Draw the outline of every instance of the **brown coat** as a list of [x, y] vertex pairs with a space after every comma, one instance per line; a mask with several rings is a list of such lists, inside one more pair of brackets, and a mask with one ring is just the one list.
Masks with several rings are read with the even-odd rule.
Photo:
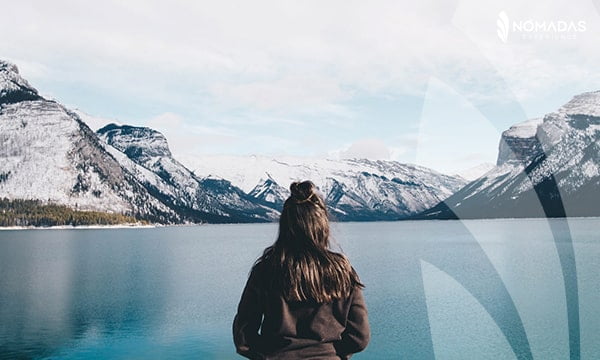
[[370, 331], [366, 306], [360, 287], [355, 287], [348, 298], [321, 304], [309, 301], [301, 302], [287, 302], [279, 291], [265, 290], [264, 281], [269, 275], [258, 265], [252, 271], [243, 292], [233, 324], [233, 338], [238, 353], [250, 359], [348, 359], [351, 355], [364, 349], [370, 340]]

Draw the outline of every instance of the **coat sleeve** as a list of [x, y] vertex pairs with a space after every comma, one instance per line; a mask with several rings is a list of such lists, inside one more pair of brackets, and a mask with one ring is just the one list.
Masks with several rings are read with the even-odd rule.
[[353, 292], [351, 298], [351, 303], [348, 314], [346, 327], [341, 336], [341, 339], [334, 344], [338, 355], [343, 359], [349, 359], [352, 354], [364, 350], [370, 341], [370, 327], [368, 319], [368, 314], [366, 305], [362, 291], [359, 287], [356, 287]]
[[233, 324], [233, 338], [236, 350], [239, 354], [250, 359], [263, 359], [264, 357], [260, 352], [259, 346], [260, 342], [260, 336], [258, 332], [261, 326], [263, 314], [261, 300], [261, 294], [258, 275], [255, 268], [250, 275], [242, 294]]

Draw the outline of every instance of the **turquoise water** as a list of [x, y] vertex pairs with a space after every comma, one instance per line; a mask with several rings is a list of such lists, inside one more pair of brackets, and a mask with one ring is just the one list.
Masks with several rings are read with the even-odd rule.
[[[237, 359], [231, 339], [231, 322], [250, 266], [276, 235], [275, 224], [257, 225], [217, 225], [137, 229], [0, 231], [0, 358], [88, 359], [93, 358], [130, 359]], [[505, 359], [526, 358], [530, 353], [534, 359], [569, 359], [569, 331], [562, 271], [557, 251], [567, 251], [572, 239], [577, 270], [578, 298], [580, 318], [578, 339], [582, 358], [597, 358], [600, 348], [600, 218], [561, 220], [497, 220], [340, 223], [332, 225], [335, 240], [348, 255], [366, 285], [365, 294], [370, 313], [373, 340], [365, 352], [356, 355], [356, 359], [436, 358], [441, 359]]]

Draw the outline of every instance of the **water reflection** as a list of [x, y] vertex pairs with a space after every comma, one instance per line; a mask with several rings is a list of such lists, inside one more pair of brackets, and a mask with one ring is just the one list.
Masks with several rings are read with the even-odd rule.
[[117, 230], [97, 231], [53, 231], [13, 232], [2, 241], [0, 292], [0, 307], [2, 350], [8, 356], [40, 357], [52, 354], [54, 350], [92, 333], [98, 333], [108, 336], [115, 331], [145, 331], [154, 327], [165, 308], [165, 299], [162, 294], [170, 278], [170, 262], [160, 258], [168, 253], [168, 243], [156, 237], [156, 233], [148, 232], [140, 239], [124, 242]]

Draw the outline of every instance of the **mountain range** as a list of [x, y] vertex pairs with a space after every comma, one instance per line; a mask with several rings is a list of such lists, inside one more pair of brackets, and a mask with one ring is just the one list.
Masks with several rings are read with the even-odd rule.
[[600, 216], [600, 91], [581, 93], [554, 112], [515, 125], [502, 133], [496, 166], [487, 165], [474, 169], [474, 174], [490, 169], [470, 182], [459, 176], [448, 176], [424, 167], [392, 161], [357, 159], [340, 160], [288, 157], [202, 155], [174, 158], [164, 135], [154, 129], [113, 123], [92, 132], [86, 121], [98, 123], [98, 119], [45, 98], [21, 76], [15, 65], [0, 60], [0, 198], [38, 200], [45, 204], [65, 205], [78, 211], [98, 211], [125, 215], [162, 224], [199, 223], [267, 222], [276, 220], [292, 181], [310, 179], [315, 182], [327, 202], [333, 218], [341, 221], [526, 217]]
[[331, 215], [337, 220], [396, 220], [421, 212], [451, 195], [467, 183], [464, 179], [445, 175], [424, 167], [392, 161], [358, 159], [338, 160], [287, 157], [271, 158], [263, 156], [195, 156], [181, 158], [183, 162], [198, 175], [208, 178], [225, 178], [261, 203], [274, 208], [281, 208], [289, 193], [288, 186], [293, 181], [310, 179], [318, 185], [330, 208]]
[[78, 210], [118, 213], [157, 223], [204, 223], [263, 222], [277, 219], [290, 182], [296, 180], [312, 179], [327, 200], [334, 218], [340, 220], [396, 220], [417, 214], [440, 202], [461, 188], [467, 182], [459, 177], [447, 176], [427, 168], [392, 161], [279, 159], [260, 157], [201, 157], [176, 160], [171, 153], [167, 140], [161, 132], [145, 127], [110, 124], [95, 132], [86, 124], [81, 112], [69, 109], [54, 100], [45, 99], [21, 76], [15, 65], [0, 60], [0, 198], [38, 200], [44, 203], [65, 205]]

